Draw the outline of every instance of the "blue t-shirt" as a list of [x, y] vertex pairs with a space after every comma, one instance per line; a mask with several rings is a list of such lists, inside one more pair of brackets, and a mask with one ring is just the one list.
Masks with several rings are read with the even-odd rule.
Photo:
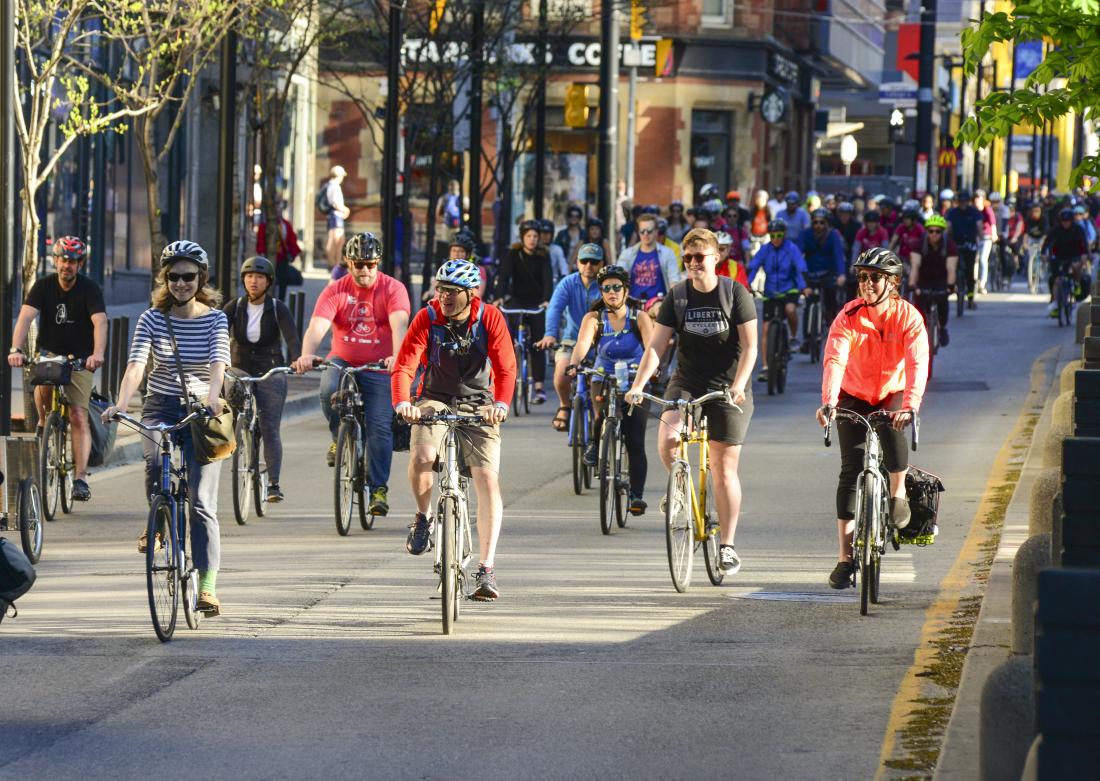
[[457, 229], [461, 224], [462, 212], [461, 214], [460, 196], [448, 193], [444, 198], [443, 210], [445, 217], [445, 223], [448, 228]]
[[667, 292], [657, 250], [646, 252], [639, 250], [630, 272], [631, 276], [630, 291], [631, 296], [646, 301], [658, 296], [665, 295]]

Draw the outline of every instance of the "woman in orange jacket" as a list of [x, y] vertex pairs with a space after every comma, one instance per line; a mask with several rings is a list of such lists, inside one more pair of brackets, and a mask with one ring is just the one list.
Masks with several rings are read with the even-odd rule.
[[[898, 295], [903, 262], [893, 252], [882, 248], [873, 248], [861, 254], [854, 266], [861, 296], [844, 307], [831, 326], [823, 357], [822, 406], [817, 412], [818, 422], [824, 427], [836, 418], [837, 406], [866, 416], [877, 410], [889, 410], [891, 419], [878, 428], [891, 489], [890, 509], [894, 525], [901, 530], [910, 522], [904, 479], [908, 467], [906, 436], [902, 433], [920, 407], [928, 376], [928, 342], [920, 311]], [[851, 585], [854, 565], [852, 560], [856, 483], [863, 466], [865, 429], [860, 425], [842, 419], [836, 424], [842, 463], [837, 492], [838, 562], [828, 581], [833, 588], [842, 589]]]

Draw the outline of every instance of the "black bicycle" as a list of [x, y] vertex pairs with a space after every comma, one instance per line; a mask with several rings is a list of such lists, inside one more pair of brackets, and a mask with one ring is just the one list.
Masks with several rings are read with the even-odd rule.
[[19, 481], [16, 487], [16, 513], [11, 515], [9, 505], [9, 491], [4, 485], [4, 473], [0, 470], [0, 531], [19, 531], [21, 544], [24, 553], [33, 565], [40, 560], [44, 538], [44, 527], [41, 510], [41, 500], [38, 486], [33, 477], [26, 477]]
[[[629, 389], [631, 373], [637, 370], [637, 364], [628, 364], [624, 361], [616, 362], [614, 374], [603, 378], [603, 393], [606, 400], [606, 408], [602, 423], [602, 430], [599, 448], [598, 471], [600, 483], [600, 523], [602, 534], [609, 535], [612, 530], [612, 518], [619, 528], [625, 528], [627, 519], [627, 503], [629, 491], [629, 462], [622, 423], [623, 394]], [[632, 408], [626, 413], [631, 415]]]
[[975, 278], [977, 246], [974, 242], [960, 242], [958, 246], [959, 256], [959, 270], [956, 276], [956, 302], [957, 316], [962, 317], [969, 303], [973, 302]]
[[923, 300], [927, 302], [926, 306], [921, 307], [929, 342], [929, 366], [928, 373], [929, 379], [933, 374], [935, 357], [941, 345], [940, 332], [940, 318], [939, 313], [942, 307], [948, 307], [948, 291], [944, 288], [924, 289], [919, 287], [915, 295], [918, 303]]
[[823, 295], [827, 283], [832, 279], [831, 275], [807, 275], [807, 285], [811, 290], [811, 294], [805, 298], [804, 315], [805, 350], [809, 355], [811, 364], [816, 364], [821, 361], [827, 326], [825, 320]]
[[255, 400], [255, 385], [279, 374], [286, 374], [294, 371], [289, 367], [275, 367], [263, 375], [256, 377], [234, 375], [232, 379], [236, 389], [234, 395], [236, 418], [234, 431], [237, 447], [232, 456], [233, 490], [233, 500], [235, 519], [239, 525], [246, 525], [253, 507], [258, 517], [265, 517], [267, 505], [267, 467], [262, 454], [262, 435], [259, 423], [259, 412]]
[[768, 322], [767, 337], [765, 352], [767, 363], [766, 375], [768, 395], [784, 394], [785, 390], [790, 358], [790, 336], [784, 307], [782, 301], [786, 295], [777, 296], [777, 304], [774, 308], [773, 315]]

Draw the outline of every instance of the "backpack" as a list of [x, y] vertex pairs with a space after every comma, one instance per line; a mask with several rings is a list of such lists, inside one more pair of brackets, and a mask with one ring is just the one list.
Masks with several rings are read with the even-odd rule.
[[13, 616], [18, 614], [13, 603], [28, 591], [35, 582], [36, 573], [28, 558], [20, 548], [5, 538], [0, 537], [0, 623], [10, 607], [13, 611]]
[[328, 185], [327, 181], [321, 188], [316, 197], [315, 202], [317, 210], [326, 216], [332, 213], [334, 209], [327, 195], [327, 189]]
[[[718, 287], [720, 307], [732, 324], [732, 316], [734, 301], [734, 286], [736, 282], [728, 277], [718, 276]], [[691, 282], [685, 281], [674, 285], [671, 292], [678, 330], [682, 329], [688, 301], [687, 285]]]
[[[645, 342], [642, 337], [638, 323], [638, 309], [629, 305], [627, 308], [627, 322], [628, 326], [639, 342], [644, 346]], [[597, 319], [597, 329], [593, 339], [593, 349], [597, 348], [601, 339], [604, 334], [604, 320], [607, 315], [607, 311], [604, 307], [603, 309], [596, 310], [600, 315]]]

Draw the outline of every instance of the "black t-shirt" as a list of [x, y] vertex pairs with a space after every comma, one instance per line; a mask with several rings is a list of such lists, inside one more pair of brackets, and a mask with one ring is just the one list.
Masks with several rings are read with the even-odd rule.
[[756, 319], [756, 309], [751, 293], [742, 285], [735, 281], [732, 312], [722, 312], [719, 288], [706, 293], [699, 292], [687, 281], [687, 302], [681, 327], [677, 321], [673, 295], [666, 296], [657, 313], [657, 323], [673, 328], [678, 333], [677, 348], [678, 368], [674, 379], [695, 395], [727, 387], [734, 379], [741, 350], [736, 326]]
[[58, 354], [71, 355], [82, 360], [92, 354], [94, 345], [91, 315], [106, 312], [101, 289], [97, 284], [82, 274], [77, 274], [73, 288], [65, 292], [60, 285], [56, 273], [38, 280], [32, 287], [24, 303], [40, 311], [37, 348]]

